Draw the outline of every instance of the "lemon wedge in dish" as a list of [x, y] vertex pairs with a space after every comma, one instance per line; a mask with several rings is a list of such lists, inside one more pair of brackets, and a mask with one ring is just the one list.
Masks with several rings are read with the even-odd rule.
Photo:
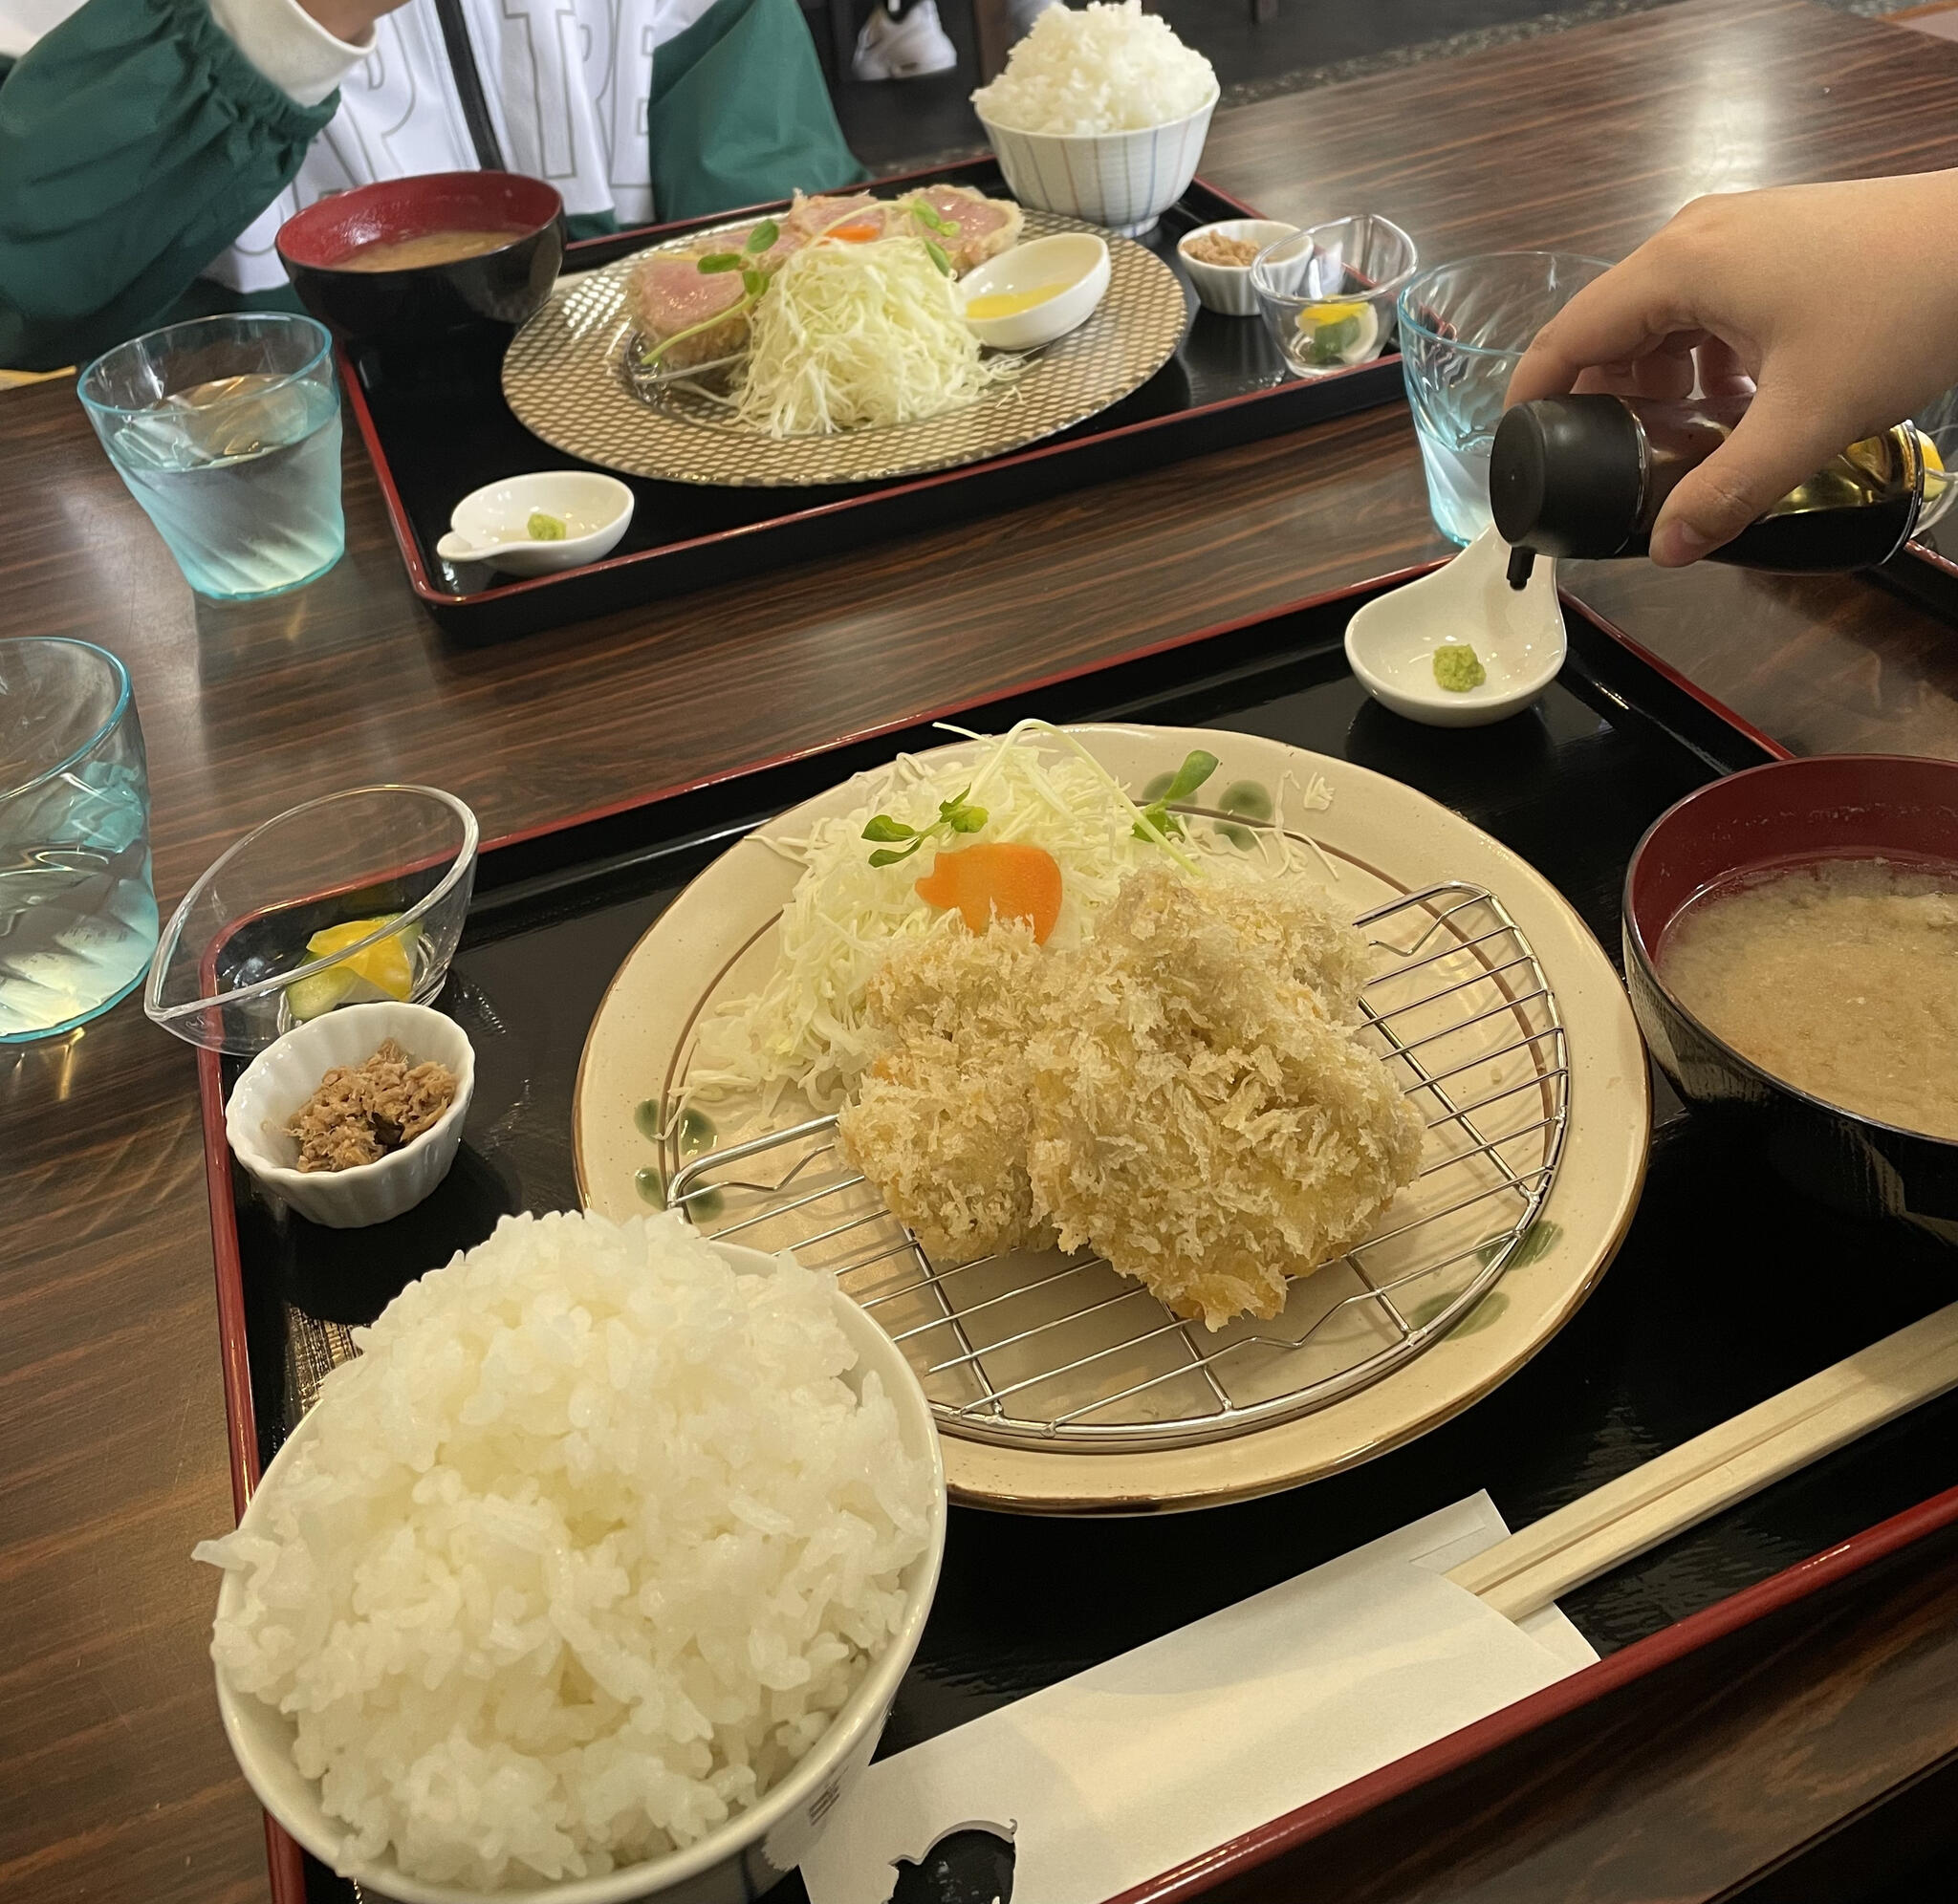
[[1315, 368], [1330, 368], [1362, 361], [1372, 354], [1381, 334], [1379, 317], [1371, 305], [1360, 300], [1337, 300], [1310, 305], [1298, 311], [1295, 321], [1299, 334], [1297, 353], [1304, 363]]
[[[294, 1021], [315, 1018], [344, 1003], [408, 1000], [412, 989], [414, 948], [421, 933], [418, 926], [408, 926], [287, 987], [286, 1002]], [[400, 915], [386, 915], [346, 922], [315, 932], [306, 942], [311, 959], [330, 957], [370, 936]]]

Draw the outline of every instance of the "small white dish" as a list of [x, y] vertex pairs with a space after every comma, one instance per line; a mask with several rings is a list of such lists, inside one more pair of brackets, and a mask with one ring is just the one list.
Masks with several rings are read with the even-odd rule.
[[[270, 1194], [315, 1223], [334, 1228], [359, 1228], [389, 1221], [425, 1199], [446, 1177], [457, 1154], [474, 1082], [473, 1052], [468, 1037], [450, 1018], [424, 1006], [385, 1002], [342, 1006], [295, 1027], [259, 1052], [234, 1085], [225, 1112], [228, 1139], [240, 1163]], [[457, 1077], [456, 1098], [435, 1124], [405, 1145], [374, 1162], [335, 1172], [296, 1170], [297, 1144], [282, 1128], [311, 1096], [330, 1069], [362, 1064], [390, 1037], [414, 1062], [441, 1062]]]
[[[471, 491], [452, 510], [450, 530], [436, 544], [436, 553], [450, 563], [479, 562], [518, 576], [532, 576], [580, 566], [602, 558], [620, 542], [631, 521], [636, 498], [626, 484], [596, 471], [543, 471], [512, 478]], [[542, 512], [565, 524], [562, 539], [540, 540], [530, 537], [527, 525], [533, 512]]]
[[[1554, 561], [1539, 556], [1523, 591], [1512, 590], [1506, 579], [1510, 549], [1492, 527], [1439, 570], [1365, 604], [1347, 623], [1344, 646], [1351, 668], [1371, 695], [1398, 714], [1431, 725], [1457, 727], [1490, 725], [1516, 713], [1536, 700], [1559, 671], [1567, 651], [1567, 637], [1556, 594]], [[1445, 643], [1471, 644], [1487, 672], [1483, 685], [1464, 691], [1445, 690], [1434, 679], [1433, 652]]]
[[1089, 233], [1061, 233], [1012, 247], [970, 272], [958, 286], [968, 307], [979, 297], [1033, 291], [1055, 283], [1064, 287], [1026, 310], [1008, 315], [989, 318], [968, 317], [968, 326], [983, 345], [1006, 351], [1029, 351], [1055, 341], [1086, 322], [1104, 297], [1111, 274], [1107, 243]]
[[1247, 241], [1261, 250], [1295, 233], [1298, 227], [1279, 222], [1258, 219], [1241, 219], [1215, 222], [1197, 227], [1179, 240], [1178, 254], [1205, 308], [1230, 316], [1255, 316], [1260, 309], [1251, 279], [1251, 261], [1239, 266], [1222, 266], [1191, 256], [1189, 249], [1192, 242], [1212, 234]]

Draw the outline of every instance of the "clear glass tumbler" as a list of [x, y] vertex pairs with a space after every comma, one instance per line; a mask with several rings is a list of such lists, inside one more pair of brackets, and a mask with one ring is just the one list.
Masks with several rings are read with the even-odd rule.
[[24, 1043], [71, 1029], [112, 1006], [141, 981], [158, 941], [158, 912], [151, 882], [149, 802], [144, 747], [127, 670], [114, 655], [77, 639], [27, 638], [0, 639], [0, 1045]]
[[118, 346], [87, 367], [76, 386], [90, 421], [129, 488], [154, 523], [193, 591], [219, 599], [249, 599], [294, 590], [327, 572], [343, 552], [339, 406], [328, 331], [309, 316], [271, 313], [215, 316], [164, 328]]
[[1580, 290], [1610, 268], [1602, 261], [1569, 253], [1519, 251], [1474, 256], [1424, 270], [1404, 284], [1398, 298], [1399, 331], [1405, 383], [1426, 472], [1431, 515], [1441, 533], [1465, 546], [1490, 524], [1489, 464], [1494, 431], [1504, 410], [1507, 386], [1517, 363], [1538, 330]]

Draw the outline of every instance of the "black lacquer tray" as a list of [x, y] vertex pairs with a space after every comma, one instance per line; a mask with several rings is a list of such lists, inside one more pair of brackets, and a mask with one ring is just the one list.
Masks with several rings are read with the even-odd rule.
[[[1178, 240], [1202, 223], [1256, 215], [1250, 206], [1198, 179], [1142, 240], [1182, 282], [1193, 318], [1178, 352], [1139, 391], [1099, 415], [1020, 451], [962, 467], [879, 484], [814, 488], [716, 488], [623, 476], [637, 498], [633, 522], [619, 549], [601, 562], [521, 582], [477, 565], [450, 566], [434, 553], [456, 503], [478, 487], [531, 470], [592, 467], [531, 435], [508, 409], [499, 379], [509, 327], [485, 327], [407, 356], [368, 345], [340, 353], [349, 404], [372, 460], [413, 589], [447, 635], [472, 643], [510, 638], [787, 564], [1033, 502], [1071, 489], [1296, 428], [1402, 398], [1399, 355], [1307, 380], [1291, 376], [1260, 317], [1227, 317], [1199, 308], [1176, 249]], [[652, 244], [735, 217], [731, 212], [585, 242], [567, 248], [566, 271], [599, 267]], [[940, 180], [1007, 196], [999, 168], [990, 158], [878, 182], [871, 191]]]
[[[1197, 1515], [1071, 1522], [953, 1510], [945, 1574], [923, 1646], [900, 1694], [881, 1749], [896, 1751], [1273, 1584], [1485, 1486], [1515, 1529], [1950, 1300], [1952, 1257], [1908, 1230], [1879, 1231], [1797, 1201], [1750, 1156], [1722, 1149], [1655, 1076], [1657, 1118], [1648, 1181], [1630, 1236], [1595, 1296], [1555, 1340], [1495, 1394], [1411, 1445], [1310, 1487]], [[615, 967], [678, 890], [738, 833], [854, 770], [934, 741], [915, 727], [484, 850], [468, 926], [441, 1004], [466, 1025], [477, 1051], [478, 1082], [456, 1171], [429, 1201], [390, 1225], [349, 1234], [320, 1230], [271, 1209], [226, 1153], [222, 1103], [237, 1067], [206, 1053], [201, 1071], [236, 1491], [241, 1504], [294, 1418], [299, 1344], [325, 1325], [364, 1322], [408, 1279], [485, 1236], [503, 1211], [574, 1206], [571, 1099], [585, 1031]], [[1449, 732], [1408, 725], [1369, 701], [1347, 669], [1339, 638], [1373, 585], [979, 707], [961, 721], [996, 730], [1022, 715], [1223, 726], [1270, 736], [1392, 774], [1447, 803], [1520, 853], [1559, 887], [1608, 948], [1618, 946], [1620, 892], [1628, 855], [1651, 819], [1694, 785], [1782, 752], [1569, 601], [1570, 660], [1537, 707], [1495, 727]], [[1124, 1904], [1192, 1895], [1420, 1782], [1496, 1747], [1958, 1519], [1958, 1396], [1926, 1407], [1570, 1595], [1562, 1603], [1603, 1662], [1137, 1892]], [[273, 1892], [283, 1904], [352, 1897], [273, 1827]], [[1844, 1292], [1844, 1264], [1883, 1265]], [[1039, 1593], [999, 1592], [1001, 1580], [1042, 1583]]]

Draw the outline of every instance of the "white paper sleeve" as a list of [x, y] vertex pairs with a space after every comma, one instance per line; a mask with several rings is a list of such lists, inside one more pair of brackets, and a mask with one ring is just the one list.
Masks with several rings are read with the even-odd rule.
[[294, 0], [207, 0], [213, 19], [259, 72], [303, 106], [319, 105], [372, 49], [372, 34], [365, 46], [344, 42], [331, 33]]

